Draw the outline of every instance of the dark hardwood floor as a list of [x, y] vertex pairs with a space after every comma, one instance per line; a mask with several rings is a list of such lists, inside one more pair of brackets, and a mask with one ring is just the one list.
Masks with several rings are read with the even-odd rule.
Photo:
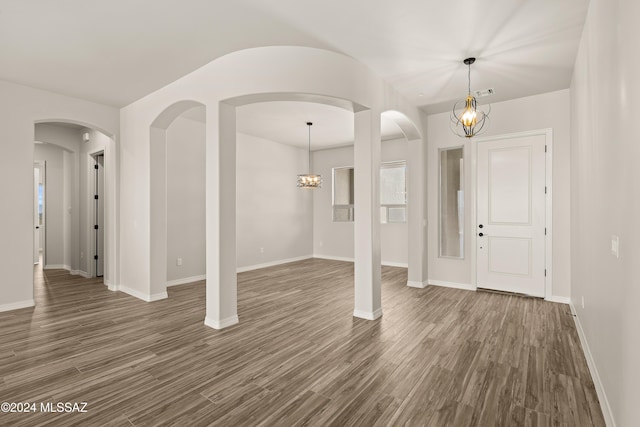
[[[161, 425], [198, 426], [310, 425], [511, 426], [605, 426], [595, 391], [568, 306], [515, 296], [432, 287], [420, 290], [406, 287], [406, 269], [383, 267], [383, 317], [375, 322], [353, 318], [353, 264], [315, 259], [238, 274], [240, 324], [218, 332], [205, 326], [205, 288], [202, 282], [169, 288], [169, 299], [148, 304], [123, 293], [108, 291], [104, 285], [56, 270], [36, 273], [36, 308], [0, 313], [0, 400], [4, 402], [33, 402], [39, 410], [31, 413], [0, 413], [0, 425], [30, 426], [47, 425], [150, 426]], [[42, 413], [40, 403], [87, 402], [86, 413]]]

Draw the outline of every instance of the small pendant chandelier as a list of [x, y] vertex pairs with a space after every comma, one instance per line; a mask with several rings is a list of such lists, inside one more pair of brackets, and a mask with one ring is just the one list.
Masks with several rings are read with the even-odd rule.
[[468, 66], [468, 94], [466, 98], [455, 103], [451, 115], [451, 130], [460, 137], [470, 138], [475, 136], [482, 132], [487, 121], [491, 109], [489, 104], [487, 112], [480, 110], [476, 98], [471, 95], [470, 73], [471, 65], [475, 62], [475, 58], [471, 57], [464, 60], [464, 64]]
[[303, 174], [297, 175], [297, 187], [302, 188], [314, 189], [322, 187], [322, 179], [321, 175], [317, 175], [311, 174], [311, 163], [310, 134], [311, 130], [312, 122], [306, 122], [309, 130], [308, 149], [308, 174]]

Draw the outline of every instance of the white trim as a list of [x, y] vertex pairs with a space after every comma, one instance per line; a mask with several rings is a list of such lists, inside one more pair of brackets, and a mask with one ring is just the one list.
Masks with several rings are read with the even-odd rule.
[[381, 265], [384, 266], [397, 267], [404, 268], [408, 268], [408, 264], [406, 263], [391, 262], [385, 261], [381, 261]]
[[[355, 258], [343, 257], [339, 257], [328, 255], [313, 254], [312, 258], [324, 259], [329, 260], [349, 262], [355, 262]], [[397, 267], [404, 268], [408, 268], [408, 263], [391, 262], [385, 261], [381, 261], [381, 265], [384, 266]]]
[[87, 272], [80, 270], [70, 270], [69, 274], [70, 273], [72, 275], [77, 275], [81, 276], [85, 278], [90, 278], [89, 274]]
[[575, 324], [587, 363], [598, 397], [606, 426], [611, 427], [616, 427], [616, 423], [599, 374], [589, 346], [574, 305], [572, 302], [569, 302], [570, 308], [573, 315]]
[[150, 295], [148, 302], [152, 302], [168, 298], [168, 294], [166, 290], [165, 291], [158, 293]]
[[314, 258], [329, 260], [339, 261], [350, 262], [354, 263], [354, 258], [342, 257], [340, 257], [328, 255], [314, 254], [313, 257]]
[[355, 317], [367, 320], [375, 320], [381, 317], [382, 315], [382, 308], [379, 308], [372, 312], [371, 312], [359, 310], [354, 310], [353, 315]]
[[469, 290], [474, 291], [478, 290], [476, 286], [472, 284], [468, 284], [452, 282], [447, 281], [433, 280], [429, 279], [428, 282], [429, 285], [443, 287], [458, 289]]
[[29, 299], [31, 300], [26, 300], [7, 304], [1, 305], [0, 306], [0, 312], [10, 311], [20, 309], [26, 308], [33, 307], [35, 306], [35, 302], [34, 299]]
[[52, 269], [58, 269], [71, 270], [70, 266], [65, 265], [61, 264], [50, 264], [52, 265], [47, 265], [43, 266], [43, 269], [47, 270]]
[[569, 305], [571, 302], [570, 298], [566, 297], [556, 296], [549, 296], [551, 297], [546, 297], [545, 300], [551, 302], [565, 304]]
[[142, 300], [146, 302], [152, 302], [168, 298], [168, 295], [166, 291], [155, 294], [150, 295], [128, 287], [127, 286], [119, 285], [118, 290], [132, 296]]
[[499, 135], [474, 138], [471, 145], [471, 207], [471, 224], [473, 231], [471, 234], [471, 246], [470, 250], [472, 279], [474, 282], [474, 290], [477, 286], [477, 234], [475, 229], [477, 222], [477, 175], [478, 171], [477, 162], [477, 143], [491, 141], [529, 136], [544, 135], [547, 148], [545, 155], [545, 184], [547, 188], [547, 193], [545, 199], [545, 225], [547, 232], [545, 240], [545, 266], [546, 270], [545, 283], [545, 299], [550, 298], [557, 298], [553, 296], [553, 285], [552, 280], [553, 274], [552, 264], [553, 254], [552, 250], [553, 246], [553, 229], [552, 190], [553, 186], [552, 165], [553, 139], [553, 128], [540, 129]]
[[222, 329], [239, 323], [239, 319], [237, 315], [218, 321], [211, 318], [207, 316], [205, 318], [204, 324], [209, 327], [216, 329]]
[[195, 282], [199, 281], [206, 280], [206, 275], [198, 275], [200, 276], [195, 276], [179, 279], [172, 280], [166, 282], [166, 286], [168, 287], [181, 285]]
[[313, 255], [306, 255], [304, 256], [296, 257], [287, 259], [279, 260], [274, 261], [265, 263], [242, 267], [238, 267], [236, 270], [237, 273], [240, 273], [259, 269], [274, 266], [293, 262], [300, 261], [313, 258]]
[[422, 289], [426, 288], [428, 284], [427, 283], [426, 281], [422, 282], [414, 281], [407, 281], [407, 286], [409, 287]]

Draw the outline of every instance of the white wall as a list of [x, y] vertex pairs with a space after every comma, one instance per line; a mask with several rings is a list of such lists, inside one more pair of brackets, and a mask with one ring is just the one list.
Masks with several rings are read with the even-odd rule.
[[[576, 62], [571, 87], [571, 191], [571, 262], [572, 274], [571, 299], [585, 338], [587, 356], [597, 371], [594, 380], [609, 425], [627, 426], [638, 425], [640, 394], [640, 334], [638, 330], [640, 315], [637, 304], [640, 299], [640, 206], [640, 138], [637, 131], [637, 100], [640, 93], [640, 61], [637, 54], [640, 37], [637, 28], [637, 18], [640, 14], [640, 2], [633, 0], [591, 0], [586, 24]], [[613, 255], [611, 249], [612, 236], [619, 236], [619, 258]]]
[[[332, 222], [332, 169], [342, 167], [354, 167], [354, 150], [353, 146], [339, 148], [315, 151], [312, 158], [313, 172], [321, 174], [324, 180], [323, 189], [314, 190], [314, 255], [321, 257], [354, 260], [354, 222]], [[408, 223], [389, 223], [381, 225], [381, 257], [383, 265], [397, 265], [406, 266], [408, 261]], [[402, 160], [407, 160], [407, 141], [403, 139], [382, 142], [382, 149], [381, 158], [383, 162]]]
[[308, 151], [265, 139], [237, 133], [237, 186], [236, 190], [237, 240], [237, 266], [239, 270], [281, 261], [312, 256], [313, 227], [312, 192], [317, 191], [296, 188], [296, 175], [306, 172]]
[[[236, 210], [237, 218], [237, 266], [239, 270], [246, 270], [267, 264], [312, 256], [312, 192], [296, 188], [296, 175], [304, 171], [307, 159], [306, 151], [265, 139], [238, 133], [236, 158], [237, 166]], [[167, 151], [167, 282], [181, 283], [184, 279], [203, 277], [206, 273], [205, 246], [205, 123], [179, 116], [166, 130]], [[179, 268], [176, 261], [179, 256], [184, 264]]]
[[[166, 129], [167, 199], [167, 282], [204, 276], [206, 271], [205, 232], [205, 124], [198, 121], [179, 117]], [[177, 266], [177, 258], [182, 258], [183, 266]]]
[[4, 278], [0, 283], [0, 311], [15, 308], [33, 305], [33, 217], [27, 213], [33, 212], [33, 191], [34, 123], [43, 121], [64, 120], [93, 125], [117, 135], [119, 124], [118, 111], [113, 108], [16, 84], [0, 81], [0, 116], [3, 120], [0, 129], [0, 139], [3, 151], [0, 161], [0, 198], [6, 208], [1, 209], [0, 231], [3, 241], [12, 243], [0, 245], [0, 274]]
[[[470, 257], [471, 237], [475, 230], [475, 224], [471, 224], [471, 192], [472, 186], [470, 148], [474, 141], [460, 138], [452, 133], [449, 126], [450, 117], [448, 112], [428, 116], [428, 193], [429, 235], [434, 237], [429, 239], [429, 279], [475, 286], [475, 279], [472, 275], [472, 266]], [[570, 294], [571, 273], [570, 264], [570, 197], [569, 170], [570, 162], [569, 89], [492, 104], [488, 131], [481, 136], [493, 136], [549, 128], [553, 129], [553, 192], [552, 196], [553, 216], [553, 282], [552, 297], [568, 298]], [[463, 260], [440, 258], [438, 247], [438, 148], [464, 146], [465, 168], [465, 256]]]

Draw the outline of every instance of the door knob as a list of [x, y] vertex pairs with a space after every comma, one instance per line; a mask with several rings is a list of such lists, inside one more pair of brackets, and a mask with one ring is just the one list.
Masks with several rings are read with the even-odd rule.
[[482, 237], [484, 235], [481, 231], [478, 235], [478, 236]]
[[483, 228], [483, 224], [480, 224], [479, 227], [480, 228], [482, 229]]

